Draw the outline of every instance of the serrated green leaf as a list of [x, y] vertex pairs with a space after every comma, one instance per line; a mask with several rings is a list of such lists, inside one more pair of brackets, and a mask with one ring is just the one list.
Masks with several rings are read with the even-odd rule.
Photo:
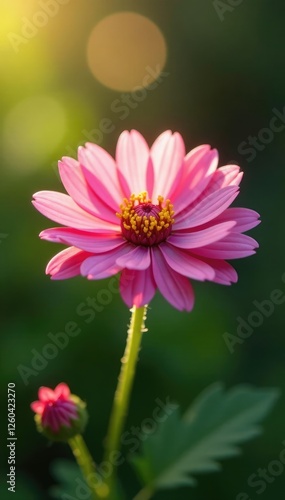
[[217, 471], [222, 467], [218, 461], [236, 455], [240, 452], [239, 445], [259, 434], [261, 430], [259, 424], [269, 412], [279, 395], [277, 389], [256, 389], [249, 386], [238, 386], [225, 393], [221, 384], [215, 384], [206, 389], [196, 400], [181, 418], [179, 409], [174, 411], [165, 422], [160, 425], [156, 433], [148, 438], [143, 444], [142, 453], [131, 460], [143, 482], [147, 485], [148, 490], [171, 488], [182, 486], [195, 486], [196, 482], [194, 475], [209, 472]]

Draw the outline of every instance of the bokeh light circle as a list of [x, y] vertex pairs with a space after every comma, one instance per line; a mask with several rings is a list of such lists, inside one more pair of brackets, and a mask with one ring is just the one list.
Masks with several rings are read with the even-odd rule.
[[22, 100], [12, 108], [6, 117], [3, 128], [2, 137], [3, 149], [6, 166], [10, 169], [20, 172], [27, 172], [44, 167], [46, 162], [55, 149], [61, 143], [66, 131], [66, 116], [64, 108], [61, 103], [51, 96], [47, 95], [41, 95], [32, 97]]
[[157, 79], [165, 64], [167, 56], [167, 47], [165, 39], [161, 31], [157, 25], [146, 17], [132, 12], [119, 12], [106, 17], [95, 26], [88, 40], [87, 53], [88, 64], [95, 78], [104, 85], [114, 90], [121, 91], [131, 91], [138, 87], [146, 87]]

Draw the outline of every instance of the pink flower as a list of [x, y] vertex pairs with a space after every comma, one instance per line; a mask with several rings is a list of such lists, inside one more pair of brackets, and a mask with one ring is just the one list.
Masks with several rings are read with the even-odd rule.
[[140, 307], [149, 303], [157, 290], [178, 310], [191, 310], [194, 302], [193, 289], [188, 278], [202, 281], [207, 280], [226, 285], [237, 281], [237, 273], [227, 260], [253, 255], [258, 244], [254, 239], [242, 233], [259, 224], [257, 212], [243, 208], [228, 208], [237, 196], [242, 175], [238, 166], [230, 165], [218, 168], [218, 153], [207, 145], [199, 146], [186, 154], [183, 139], [179, 133], [164, 132], [156, 140], [150, 149], [140, 133], [134, 130], [123, 132], [119, 138], [116, 153], [116, 161], [102, 148], [89, 142], [78, 150], [78, 161], [65, 156], [59, 163], [60, 176], [68, 195], [56, 192], [42, 191], [35, 194], [33, 203], [40, 212], [52, 220], [65, 226], [44, 230], [39, 236], [44, 239], [70, 246], [58, 254], [49, 262], [46, 271], [54, 279], [66, 279], [80, 274], [92, 280], [107, 278], [121, 271], [120, 286], [121, 295], [127, 305]]
[[38, 394], [39, 400], [35, 401], [31, 404], [31, 409], [40, 416], [41, 424], [43, 428], [50, 428], [54, 433], [58, 433], [61, 427], [71, 427], [74, 420], [78, 420], [79, 417], [76, 403], [72, 400], [69, 387], [64, 383], [59, 383], [54, 390], [47, 387], [40, 387]]

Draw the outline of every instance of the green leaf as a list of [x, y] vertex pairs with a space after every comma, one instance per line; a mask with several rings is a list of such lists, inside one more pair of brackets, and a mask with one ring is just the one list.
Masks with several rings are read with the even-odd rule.
[[264, 419], [277, 399], [280, 393], [275, 389], [256, 389], [249, 386], [237, 386], [225, 393], [221, 384], [215, 384], [206, 389], [196, 400], [182, 418], [179, 409], [174, 411], [158, 428], [155, 434], [150, 436], [142, 445], [142, 454], [131, 459], [137, 472], [149, 490], [172, 488], [182, 486], [196, 486], [194, 475], [216, 471], [221, 468], [219, 461], [236, 455], [240, 452], [238, 445], [256, 436], [261, 433], [261, 428], [258, 424]]
[[76, 489], [78, 485], [76, 478], [80, 479], [80, 484], [85, 485], [86, 489], [88, 488], [85, 481], [80, 469], [77, 464], [69, 460], [61, 459], [57, 459], [52, 463], [51, 470], [52, 474], [58, 482], [59, 484], [51, 487], [49, 493], [54, 498], [63, 500], [64, 499], [77, 499]]

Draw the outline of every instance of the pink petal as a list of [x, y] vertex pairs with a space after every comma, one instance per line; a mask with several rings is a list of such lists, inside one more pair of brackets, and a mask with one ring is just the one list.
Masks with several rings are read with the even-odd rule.
[[179, 248], [189, 249], [193, 249], [205, 246], [217, 241], [225, 237], [230, 231], [235, 224], [235, 222], [231, 221], [211, 226], [208, 228], [193, 232], [174, 232], [168, 237], [167, 241], [173, 245]]
[[43, 411], [44, 411], [45, 405], [43, 402], [39, 401], [33, 401], [30, 406], [32, 410], [36, 413], [40, 415], [42, 415]]
[[62, 408], [66, 414], [67, 415], [71, 418], [78, 418], [78, 414], [77, 409], [74, 402], [70, 401], [60, 401], [60, 408]]
[[71, 427], [71, 422], [69, 417], [65, 412], [63, 408], [57, 407], [57, 413], [61, 426]]
[[[183, 182], [191, 176], [192, 180], [198, 173], [197, 169], [201, 169], [205, 174], [207, 171], [207, 167], [205, 170], [205, 164], [207, 164], [206, 160], [209, 152], [211, 152], [211, 145], [205, 144], [197, 147], [188, 152], [184, 160], [184, 165], [182, 177]], [[180, 185], [177, 190], [178, 192], [180, 189]], [[201, 176], [204, 177], [205, 175]]]
[[54, 407], [47, 407], [46, 410], [46, 416], [45, 425], [50, 427], [53, 432], [58, 432], [60, 425], [57, 417], [56, 412]]
[[258, 217], [260, 217], [258, 213], [252, 210], [244, 208], [239, 208], [233, 207], [235, 208], [229, 208], [225, 210], [222, 214], [215, 218], [215, 223], [230, 221], [235, 221], [236, 223], [232, 230], [234, 232], [239, 232], [239, 233], [247, 231], [257, 226], [261, 222]]
[[66, 225], [70, 227], [82, 230], [87, 230], [97, 232], [117, 232], [119, 226], [96, 218], [83, 210], [67, 195], [61, 193], [49, 191], [42, 191], [35, 194], [33, 203], [37, 210], [50, 219], [60, 224]]
[[151, 265], [150, 251], [149, 247], [138, 246], [130, 247], [129, 252], [122, 256], [117, 259], [116, 262], [121, 268], [126, 268], [130, 269], [139, 270], [138, 271], [147, 269]]
[[79, 249], [92, 253], [102, 253], [113, 249], [121, 245], [125, 241], [120, 233], [117, 234], [113, 233], [109, 233], [103, 234], [86, 232], [74, 229], [63, 227], [64, 228], [59, 227], [57, 228], [52, 228], [42, 231], [39, 236], [45, 240], [68, 245], [74, 246]]
[[153, 193], [148, 193], [154, 202], [160, 194], [162, 196], [166, 199], [172, 195], [181, 178], [184, 158], [185, 154], [185, 146], [182, 138], [180, 134], [176, 132], [172, 135], [170, 131], [166, 131], [157, 138], [151, 149], [151, 156], [153, 163], [155, 179]]
[[86, 259], [81, 266], [81, 274], [88, 277], [88, 279], [103, 279], [118, 273], [122, 268], [121, 266], [117, 264], [117, 259], [122, 256], [129, 253], [133, 246], [128, 243], [123, 243], [121, 246], [103, 254], [94, 255]]
[[146, 178], [146, 189], [148, 194], [151, 193], [153, 193], [154, 183], [155, 182], [154, 171], [153, 161], [152, 161], [151, 157], [149, 157], [148, 162]]
[[43, 426], [45, 426], [49, 425], [49, 408], [47, 407], [45, 407], [45, 409], [42, 415], [41, 422]]
[[124, 195], [119, 184], [117, 173], [117, 169], [114, 159], [103, 149], [95, 144], [87, 143], [85, 148], [80, 147], [78, 151], [78, 157], [85, 178], [95, 194], [111, 208], [116, 212], [122, 202]]
[[116, 163], [117, 161], [119, 179], [124, 193], [127, 198], [132, 194], [138, 194], [147, 190], [147, 173], [149, 158], [149, 148], [145, 140], [141, 134], [135, 130], [131, 130], [131, 132], [125, 131], [119, 137], [116, 150]]
[[192, 228], [207, 223], [222, 213], [234, 200], [238, 194], [238, 188], [234, 186], [229, 186], [211, 194], [205, 198], [200, 199], [200, 201], [196, 201], [177, 216], [175, 215], [175, 230], [186, 229]]
[[220, 167], [215, 173], [213, 177], [213, 185], [219, 186], [219, 188], [222, 188], [228, 186], [239, 186], [240, 183], [243, 177], [243, 172], [240, 172], [240, 167], [237, 165], [225, 165], [227, 166]]
[[213, 259], [220, 259], [224, 260], [240, 258], [246, 257], [255, 254], [255, 249], [259, 246], [257, 242], [252, 238], [246, 235], [232, 232], [221, 240], [198, 249], [198, 248], [192, 251], [198, 255]]
[[39, 400], [43, 403], [56, 401], [54, 400], [56, 399], [54, 391], [47, 387], [43, 386], [39, 388], [38, 394]]
[[201, 199], [213, 193], [217, 192], [225, 187], [234, 186], [238, 187], [241, 181], [243, 176], [243, 172], [240, 172], [240, 167], [237, 165], [227, 165], [217, 169], [210, 177], [210, 181], [207, 187], [201, 195]]
[[73, 247], [71, 247], [64, 250], [57, 254], [52, 258], [48, 264], [46, 269], [46, 273], [51, 275], [52, 279], [57, 280], [66, 279], [71, 278], [75, 276], [80, 275], [80, 267], [83, 261], [89, 257], [90, 257], [90, 253], [85, 252]]
[[182, 251], [175, 247], [167, 243], [161, 243], [159, 247], [168, 265], [175, 271], [184, 276], [194, 279], [203, 281], [206, 280], [214, 281], [215, 273], [212, 267], [204, 262], [192, 256], [188, 253], [186, 251]]
[[93, 191], [88, 184], [82, 172], [79, 162], [69, 157], [64, 157], [60, 163], [59, 161], [59, 170], [62, 182], [66, 190], [73, 200], [85, 211], [96, 217], [110, 222], [117, 225], [117, 220], [115, 211], [106, 205]]
[[238, 276], [236, 271], [228, 262], [221, 260], [208, 259], [200, 257], [201, 258], [202, 258], [204, 262], [211, 266], [215, 271], [215, 276], [213, 280], [212, 281], [219, 284], [226, 285], [231, 285], [232, 283], [236, 283], [238, 280]]
[[54, 392], [57, 398], [66, 399], [68, 399], [70, 395], [70, 390], [67, 384], [65, 383], [60, 383], [55, 387]]
[[218, 164], [218, 154], [216, 150], [209, 150], [210, 146], [206, 145], [194, 149], [185, 157], [184, 175], [176, 191], [173, 195], [171, 199], [175, 206], [175, 213], [178, 214], [198, 198], [210, 182], [212, 174], [216, 171]]
[[67, 418], [71, 420], [75, 420], [78, 419], [78, 413], [76, 409], [75, 409], [72, 411], [63, 409], [64, 413], [66, 417]]
[[191, 311], [194, 305], [194, 295], [192, 287], [189, 280], [172, 269], [166, 262], [159, 247], [152, 247], [152, 263], [154, 278], [157, 286], [164, 298], [179, 310]]
[[148, 304], [152, 299], [155, 293], [156, 287], [153, 276], [151, 267], [143, 271], [129, 270], [123, 270], [121, 275], [120, 282], [120, 291], [122, 298], [129, 308], [134, 305], [137, 307], [141, 307]]

